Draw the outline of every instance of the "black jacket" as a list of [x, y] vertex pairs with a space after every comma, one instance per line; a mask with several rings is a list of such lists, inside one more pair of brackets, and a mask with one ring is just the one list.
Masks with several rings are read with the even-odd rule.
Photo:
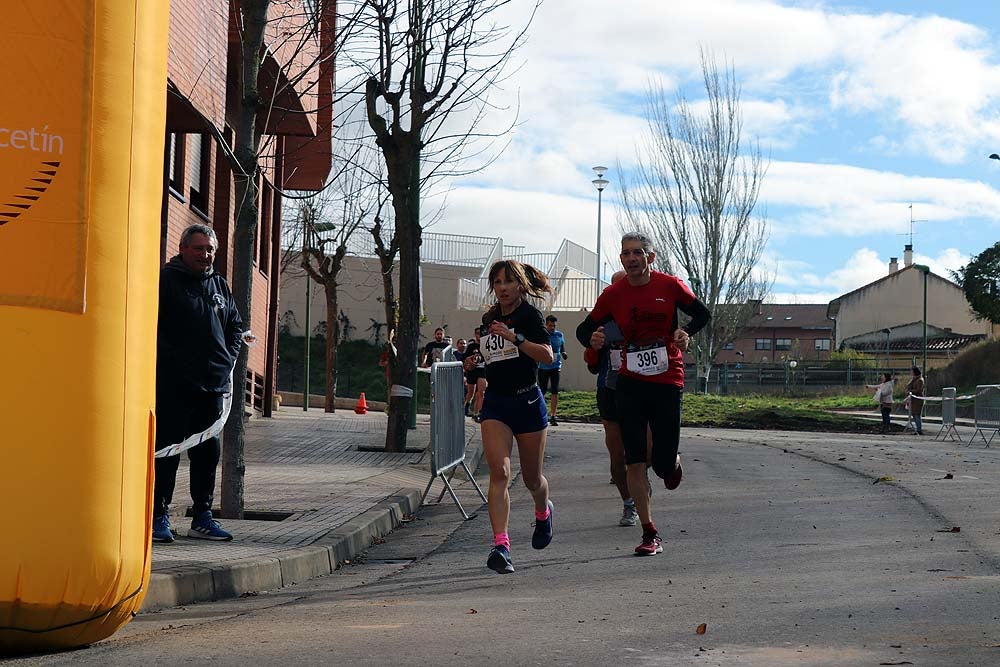
[[228, 391], [230, 374], [241, 347], [244, 327], [229, 287], [224, 277], [214, 272], [202, 275], [191, 272], [177, 255], [161, 269], [159, 287], [157, 384], [162, 387], [220, 393]]

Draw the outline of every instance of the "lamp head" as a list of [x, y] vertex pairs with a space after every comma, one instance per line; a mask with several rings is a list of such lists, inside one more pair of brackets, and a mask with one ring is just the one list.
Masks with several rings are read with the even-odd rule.
[[604, 166], [596, 166], [592, 168], [592, 169], [600, 180], [604, 175], [608, 170], [608, 168]]

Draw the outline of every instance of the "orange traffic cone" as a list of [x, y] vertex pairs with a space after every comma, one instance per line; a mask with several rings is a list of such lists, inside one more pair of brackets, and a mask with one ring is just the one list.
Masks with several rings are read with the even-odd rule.
[[360, 415], [367, 413], [368, 409], [364, 392], [361, 392], [359, 399], [354, 409], [355, 413]]

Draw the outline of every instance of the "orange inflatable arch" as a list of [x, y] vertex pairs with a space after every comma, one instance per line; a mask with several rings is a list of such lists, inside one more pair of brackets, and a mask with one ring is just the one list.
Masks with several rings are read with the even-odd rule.
[[150, 574], [149, 504], [154, 417], [155, 338], [165, 112], [168, 3], [162, 0], [15, 0], [4, 4], [0, 40], [0, 86], [7, 102], [0, 111], [0, 401], [3, 428], [0, 473], [0, 655], [77, 646], [105, 638], [128, 621], [141, 604]]

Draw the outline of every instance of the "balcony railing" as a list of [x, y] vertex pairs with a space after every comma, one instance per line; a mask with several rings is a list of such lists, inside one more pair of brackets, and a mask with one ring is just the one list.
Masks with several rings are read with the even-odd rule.
[[[600, 292], [608, 284], [592, 278], [565, 278], [550, 280], [554, 290], [545, 300], [533, 300], [536, 306], [545, 311], [563, 310], [570, 311], [591, 310]], [[458, 308], [468, 310], [482, 310], [494, 301], [487, 277], [478, 279], [463, 279], [459, 280], [458, 299]]]

